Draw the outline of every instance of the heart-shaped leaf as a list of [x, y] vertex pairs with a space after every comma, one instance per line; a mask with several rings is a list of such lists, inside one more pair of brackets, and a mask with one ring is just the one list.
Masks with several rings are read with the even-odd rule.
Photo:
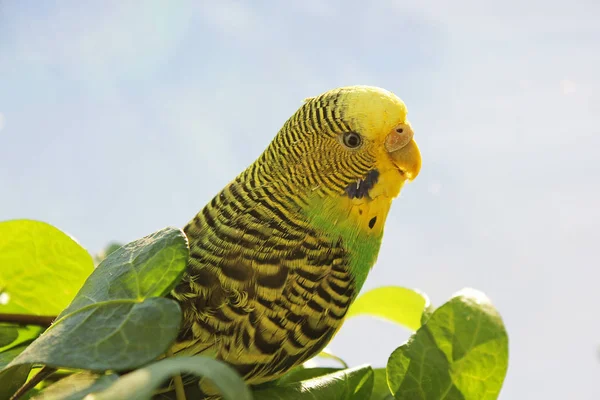
[[475, 400], [492, 400], [498, 397], [507, 370], [508, 360], [508, 338], [500, 316], [485, 295], [472, 289], [465, 289], [435, 311], [427, 321], [407, 342], [392, 353], [387, 363], [387, 377], [389, 386], [396, 399], [425, 399], [429, 400], [446, 399]]
[[165, 352], [177, 335], [181, 317], [180, 308], [175, 301], [160, 297], [168, 292], [177, 282], [186, 267], [188, 254], [187, 239], [180, 229], [166, 228], [151, 235], [127, 244], [107, 257], [90, 276], [72, 302], [58, 317], [54, 324], [6, 367], [35, 363], [57, 367], [78, 368], [97, 371], [113, 370], [117, 371], [131, 369], [147, 363]]

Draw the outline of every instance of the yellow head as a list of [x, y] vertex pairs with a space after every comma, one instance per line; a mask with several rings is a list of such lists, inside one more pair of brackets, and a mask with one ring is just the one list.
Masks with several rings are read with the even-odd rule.
[[[421, 158], [417, 145], [413, 139], [414, 133], [407, 119], [407, 110], [405, 104], [394, 94], [384, 89], [367, 86], [354, 86], [337, 89], [327, 92], [318, 98], [327, 98], [330, 102], [330, 107], [339, 108], [340, 119], [345, 122], [349, 129], [360, 136], [361, 145], [353, 149], [358, 153], [368, 154], [377, 161], [380, 167], [385, 167], [391, 161], [401, 175], [406, 179], [412, 180], [418, 175], [421, 165]], [[343, 141], [349, 136], [342, 134], [340, 138], [345, 147], [352, 148]]]
[[304, 192], [315, 193], [325, 196], [337, 195], [346, 197], [356, 204], [371, 200], [382, 195], [391, 199], [397, 196], [404, 182], [413, 179], [418, 175], [421, 165], [421, 156], [413, 137], [412, 125], [406, 120], [407, 113], [406, 106], [395, 94], [381, 88], [366, 86], [351, 86], [332, 90], [315, 97], [307, 99], [297, 112], [287, 121], [261, 159], [271, 174], [289, 181], [299, 196]]

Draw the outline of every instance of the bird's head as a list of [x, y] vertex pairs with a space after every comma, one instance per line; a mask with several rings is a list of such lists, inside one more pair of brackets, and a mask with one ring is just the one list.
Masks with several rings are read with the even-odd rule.
[[359, 206], [382, 196], [389, 200], [397, 196], [405, 181], [415, 179], [421, 169], [421, 156], [413, 135], [413, 130], [407, 119], [406, 105], [394, 94], [381, 88], [366, 86], [350, 86], [332, 90], [307, 100], [285, 124], [276, 137], [265, 156], [279, 166], [272, 171], [282, 172], [289, 178], [300, 195], [346, 198], [350, 206]]
[[322, 101], [329, 103], [335, 116], [335, 109], [339, 107], [339, 116], [338, 121], [344, 124], [348, 132], [338, 132], [335, 138], [338, 144], [332, 144], [338, 151], [350, 157], [349, 162], [355, 157], [354, 164], [358, 164], [362, 161], [365, 167], [378, 168], [383, 170], [395, 169], [404, 180], [413, 180], [418, 174], [421, 167], [421, 158], [419, 150], [413, 138], [414, 134], [411, 126], [407, 119], [407, 110], [405, 104], [394, 94], [386, 90], [374, 87], [362, 86], [354, 86], [331, 91], [324, 94]]

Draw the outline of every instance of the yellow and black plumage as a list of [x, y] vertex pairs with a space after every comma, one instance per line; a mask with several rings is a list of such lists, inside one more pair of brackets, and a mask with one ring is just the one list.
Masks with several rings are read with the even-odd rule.
[[184, 319], [179, 341], [174, 348], [175, 353], [210, 354], [234, 366], [250, 385], [272, 380], [318, 353], [330, 340], [341, 325], [348, 308], [360, 289], [379, 251], [385, 221], [392, 199], [397, 196], [404, 182], [418, 175], [421, 160], [403, 102], [390, 92], [375, 87], [353, 86], [333, 90], [307, 100], [285, 124], [262, 155], [208, 203], [184, 229], [189, 241], [191, 254], [187, 272], [172, 294], [182, 307]]

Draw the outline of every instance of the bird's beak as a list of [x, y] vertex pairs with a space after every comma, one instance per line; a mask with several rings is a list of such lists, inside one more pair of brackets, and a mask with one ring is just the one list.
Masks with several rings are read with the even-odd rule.
[[413, 138], [414, 134], [409, 122], [398, 125], [392, 129], [385, 139], [385, 147], [393, 162], [403, 175], [409, 180], [415, 179], [419, 173], [421, 168], [421, 155], [418, 147]]

